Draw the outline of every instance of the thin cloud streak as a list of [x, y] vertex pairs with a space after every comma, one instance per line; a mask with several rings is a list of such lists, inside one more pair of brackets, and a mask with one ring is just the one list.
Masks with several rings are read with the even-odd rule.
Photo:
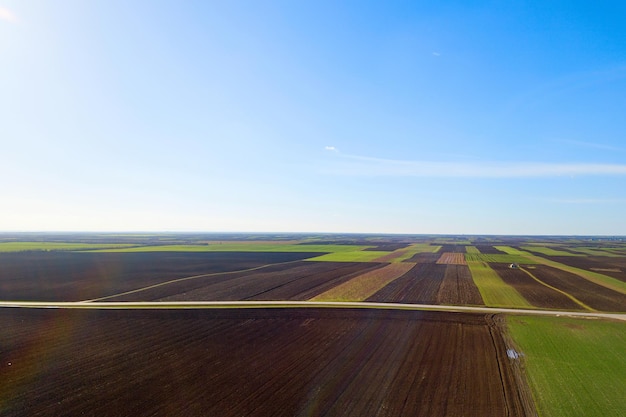
[[339, 154], [339, 158], [324, 170], [325, 173], [350, 176], [373, 176], [441, 178], [533, 178], [583, 176], [593, 176], [602, 175], [607, 176], [626, 175], [626, 165], [615, 164], [551, 163], [517, 162], [483, 162], [467, 163], [394, 160], [368, 157], [353, 155]]
[[614, 151], [624, 152], [626, 149], [608, 145], [592, 142], [581, 141], [573, 140], [559, 140], [559, 142], [567, 144], [574, 145], [580, 147], [592, 148], [601, 150]]
[[553, 199], [547, 200], [553, 203], [572, 204], [605, 204], [622, 203], [626, 203], [626, 199], [605, 199], [583, 198], [574, 198], [572, 199]]
[[13, 23], [17, 23], [18, 20], [16, 15], [13, 12], [6, 8], [0, 6], [0, 20], [9, 21], [7, 22]]

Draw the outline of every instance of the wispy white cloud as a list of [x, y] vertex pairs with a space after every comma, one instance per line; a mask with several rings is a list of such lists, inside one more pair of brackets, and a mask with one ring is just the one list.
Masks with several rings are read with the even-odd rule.
[[10, 10], [4, 7], [0, 6], [0, 20], [9, 21], [7, 22], [13, 23], [17, 23], [18, 19], [16, 15]]
[[587, 198], [566, 198], [564, 199], [550, 199], [549, 201], [554, 203], [573, 204], [601, 204], [622, 203], [626, 203], [626, 199], [609, 199]]
[[432, 52], [432, 55], [437, 57], [441, 56], [441, 53], [437, 52]]
[[325, 149], [327, 151], [337, 152], [339, 151], [335, 148], [337, 147], [331, 146], [325, 146], [324, 150]]
[[591, 148], [609, 151], [615, 151], [622, 152], [626, 151], [626, 149], [609, 145], [593, 142], [573, 140], [562, 139], [557, 141], [559, 142], [580, 147]]
[[532, 178], [555, 177], [591, 176], [603, 175], [607, 176], [626, 175], [626, 165], [616, 164], [554, 163], [519, 162], [439, 162], [384, 159], [354, 155], [348, 155], [337, 152], [338, 158], [334, 160], [323, 171], [327, 173], [351, 176], [381, 176], [414, 177], [467, 178]]

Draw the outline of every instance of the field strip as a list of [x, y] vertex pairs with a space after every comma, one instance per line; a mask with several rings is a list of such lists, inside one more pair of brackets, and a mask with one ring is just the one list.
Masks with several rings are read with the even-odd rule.
[[397, 310], [416, 310], [454, 312], [470, 312], [490, 314], [505, 313], [509, 314], [555, 316], [591, 318], [603, 318], [626, 321], [626, 313], [575, 312], [571, 311], [543, 310], [518, 309], [512, 308], [482, 307], [418, 304], [366, 302], [276, 301], [192, 301], [170, 302], [56, 302], [30, 301], [0, 301], [0, 308], [48, 308], [52, 309], [63, 308], [86, 309], [218, 309], [267, 308], [351, 308]]
[[570, 266], [535, 255], [528, 254], [527, 257], [541, 264], [553, 267], [577, 275], [594, 283], [610, 289], [623, 294], [626, 294], [626, 283], [605, 275]]
[[438, 264], [462, 265], [467, 265], [465, 258], [465, 253], [453, 252], [444, 252], [436, 262]]
[[533, 279], [539, 283], [547, 287], [564, 295], [580, 306], [589, 311], [597, 311], [576, 298], [570, 294], [558, 288], [544, 282], [538, 278], [525, 268], [519, 268]]
[[219, 272], [197, 275], [175, 279], [160, 283], [124, 292], [102, 297], [81, 301], [84, 302], [96, 302], [116, 297], [135, 293], [171, 284], [183, 281], [219, 275], [226, 275], [257, 270], [271, 266], [293, 263], [301, 261], [302, 260], [294, 260], [285, 262], [273, 263], [247, 269], [224, 272]]
[[402, 262], [410, 258], [419, 253], [436, 253], [442, 246], [435, 246], [424, 244], [417, 243], [408, 246], [408, 247], [399, 249], [381, 257], [373, 260], [379, 262]]
[[402, 248], [404, 249], [399, 249], [382, 256], [373, 260], [376, 262], [400, 262], [405, 259], [406, 259], [414, 254], [409, 248]]
[[488, 305], [496, 307], [508, 306], [523, 307], [532, 307], [532, 305], [513, 287], [504, 282], [500, 277], [486, 262], [469, 260], [467, 264], [469, 268], [474, 282], [478, 288], [484, 302]]
[[361, 301], [366, 299], [391, 282], [403, 275], [415, 266], [415, 263], [410, 263], [405, 262], [401, 263], [392, 263], [384, 267], [367, 272], [339, 285], [334, 287], [327, 291], [312, 298], [310, 301]]

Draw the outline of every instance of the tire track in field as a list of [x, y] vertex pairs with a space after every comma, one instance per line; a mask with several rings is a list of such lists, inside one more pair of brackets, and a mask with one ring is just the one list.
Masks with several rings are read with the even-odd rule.
[[580, 306], [585, 309], [592, 312], [597, 311], [568, 293], [562, 290], [544, 282], [538, 278], [525, 268], [518, 268], [523, 271], [533, 279], [539, 283], [549, 288], [562, 294], [567, 297]]
[[179, 282], [219, 275], [226, 275], [235, 274], [243, 272], [253, 271], [272, 266], [288, 264], [302, 261], [300, 260], [290, 261], [267, 264], [251, 268], [240, 270], [224, 272], [217, 272], [180, 278], [144, 287], [133, 290], [97, 298], [81, 301], [87, 303], [101, 301], [121, 296], [132, 294], [151, 289]]

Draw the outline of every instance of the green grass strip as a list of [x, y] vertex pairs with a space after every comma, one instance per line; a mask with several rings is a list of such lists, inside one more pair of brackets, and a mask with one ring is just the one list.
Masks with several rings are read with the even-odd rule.
[[486, 262], [478, 261], [467, 261], [474, 282], [478, 288], [483, 300], [487, 306], [504, 307], [534, 308], [517, 290], [505, 283], [494, 270], [489, 267]]
[[510, 255], [523, 256], [527, 255], [528, 253], [524, 251], [508, 246], [494, 246], [494, 248], [503, 252]]
[[506, 254], [484, 254], [466, 253], [465, 257], [467, 261], [475, 261], [495, 263], [506, 263], [529, 264], [536, 264], [537, 262], [531, 259], [526, 256]]
[[571, 250], [586, 255], [593, 256], [616, 257], [624, 256], [613, 252], [612, 251], [599, 248], [572, 247]]
[[[367, 248], [371, 248], [373, 246], [353, 245], [345, 245], [323, 244], [319, 245], [279, 244], [257, 243], [243, 242], [245, 243], [232, 243], [200, 245], [168, 245], [146, 246], [129, 248], [100, 250], [97, 252], [201, 252], [311, 252], [330, 253], [353, 252], [360, 251]], [[389, 252], [382, 252], [384, 254]], [[381, 252], [374, 253], [380, 254]]]
[[481, 252], [474, 246], [465, 246], [467, 255], [468, 254], [481, 254]]
[[623, 417], [626, 409], [626, 396], [624, 392], [626, 379], [626, 323], [600, 320], [521, 316], [509, 316], [507, 320], [509, 331], [522, 355], [528, 379], [539, 413], [543, 417]]
[[341, 252], [331, 253], [307, 259], [309, 261], [319, 261], [342, 262], [375, 262], [376, 259], [388, 254], [392, 252], [384, 251], [355, 251], [351, 252]]

